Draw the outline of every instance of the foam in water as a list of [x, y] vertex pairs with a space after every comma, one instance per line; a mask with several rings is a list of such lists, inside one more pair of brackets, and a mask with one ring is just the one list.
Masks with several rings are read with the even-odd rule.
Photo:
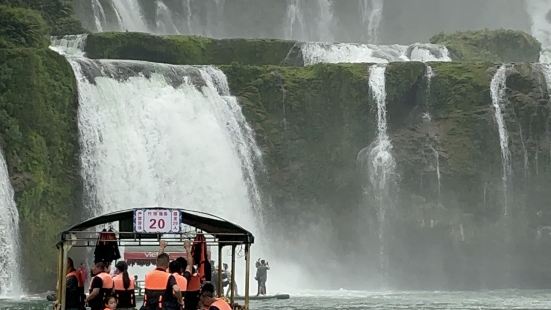
[[508, 186], [512, 171], [511, 162], [510, 160], [511, 156], [509, 148], [509, 137], [504, 117], [504, 113], [506, 98], [506, 85], [507, 65], [501, 65], [492, 79], [490, 88], [491, 92], [492, 104], [494, 109], [496, 122], [498, 127], [502, 159], [502, 178], [504, 197], [504, 215], [508, 216], [510, 212], [508, 202]]
[[19, 267], [20, 263], [19, 246], [19, 220], [18, 211], [14, 199], [14, 191], [11, 185], [5, 160], [0, 150], [0, 296], [19, 296], [21, 292], [20, 270]]
[[339, 43], [335, 44], [319, 43], [302, 43], [301, 48], [303, 59], [305, 65], [310, 65], [318, 63], [386, 63], [400, 61], [451, 61], [446, 47], [441, 45], [417, 43], [409, 46], [399, 45], [383, 45], [361, 44]]
[[551, 16], [551, 0], [526, 0], [526, 4], [527, 12], [530, 16], [532, 24], [531, 27], [531, 34], [540, 41], [543, 49], [540, 58], [540, 62], [545, 63], [551, 63], [551, 19], [548, 17]]

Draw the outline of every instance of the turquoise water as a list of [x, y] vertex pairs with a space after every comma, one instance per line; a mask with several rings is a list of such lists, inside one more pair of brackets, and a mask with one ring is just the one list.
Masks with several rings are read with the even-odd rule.
[[[356, 310], [367, 309], [466, 309], [474, 309], [478, 310], [487, 309], [551, 309], [551, 290], [510, 290], [475, 292], [431, 292], [427, 291], [419, 292], [402, 291], [398, 292], [379, 292], [343, 291], [305, 291], [291, 296], [290, 300], [255, 301], [251, 303], [251, 309], [275, 310], [277, 309], [304, 310], [333, 309], [352, 309]], [[48, 302], [42, 301], [36, 297], [30, 300], [17, 301], [11, 300], [0, 300], [0, 310], [35, 310], [52, 309]]]

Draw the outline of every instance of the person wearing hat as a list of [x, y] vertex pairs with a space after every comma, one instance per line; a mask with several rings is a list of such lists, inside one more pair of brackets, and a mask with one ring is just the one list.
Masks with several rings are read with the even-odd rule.
[[203, 305], [204, 309], [213, 310], [232, 310], [231, 306], [227, 302], [222, 299], [215, 297], [215, 289], [213, 284], [209, 282], [205, 282], [201, 288], [200, 300], [202, 305]]

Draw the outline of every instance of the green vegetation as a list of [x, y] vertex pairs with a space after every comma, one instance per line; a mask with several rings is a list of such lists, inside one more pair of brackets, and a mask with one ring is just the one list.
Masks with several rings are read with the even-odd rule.
[[35, 290], [51, 289], [55, 283], [56, 263], [56, 252], [55, 245], [58, 240], [58, 233], [71, 222], [78, 218], [81, 212], [79, 165], [78, 160], [78, 132], [76, 118], [78, 104], [75, 82], [71, 67], [63, 57], [47, 49], [0, 49], [0, 143], [6, 158], [19, 212], [22, 241], [22, 254], [25, 258], [22, 265], [24, 276], [29, 287]]
[[538, 62], [542, 44], [529, 34], [520, 31], [506, 30], [479, 30], [481, 31], [458, 32], [450, 34], [441, 33], [434, 36], [430, 39], [431, 43], [446, 45], [450, 53], [453, 60], [474, 62], [478, 61], [487, 62]]
[[47, 31], [49, 35], [54, 35], [77, 34], [86, 32], [81, 26], [79, 21], [74, 18], [73, 12], [72, 1], [68, 0], [1, 0], [0, 5], [9, 5], [9, 6], [25, 8], [35, 10], [41, 14], [48, 26]]
[[0, 48], [31, 47], [35, 47], [39, 48], [48, 46], [49, 40], [47, 36], [47, 26], [39, 13], [35, 11], [21, 8], [4, 6], [0, 4]]
[[88, 36], [86, 47], [86, 52], [89, 58], [122, 59], [129, 59], [165, 63], [186, 65], [229, 64], [234, 62], [251, 65], [272, 64], [276, 65], [284, 62], [290, 50], [295, 43], [291, 41], [264, 39], [226, 39], [218, 40], [209, 38], [192, 36], [158, 36], [142, 33], [96, 33]]
[[369, 144], [371, 136], [367, 91], [367, 66], [360, 65], [317, 65], [303, 68], [266, 66], [262, 67], [235, 65], [221, 67], [227, 76], [233, 93], [238, 96], [245, 115], [255, 131], [258, 140], [264, 151], [264, 159], [269, 171], [268, 175], [272, 190], [271, 194], [275, 205], [279, 206], [277, 210], [269, 210], [283, 217], [287, 214], [307, 213], [315, 211], [322, 214], [338, 212], [338, 208], [330, 208], [336, 204], [349, 205], [357, 203], [359, 189], [357, 185], [358, 171], [356, 167], [355, 159], [360, 149]]

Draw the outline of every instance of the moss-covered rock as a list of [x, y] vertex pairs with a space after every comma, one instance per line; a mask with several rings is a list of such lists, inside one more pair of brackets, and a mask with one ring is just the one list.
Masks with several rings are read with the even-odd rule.
[[281, 64], [286, 58], [288, 53], [295, 43], [290, 41], [263, 39], [226, 39], [218, 40], [204, 37], [188, 36], [158, 36], [142, 33], [96, 33], [88, 36], [85, 50], [88, 57], [99, 59], [129, 59], [165, 63], [187, 65], [228, 64], [235, 62], [242, 64], [254, 65], [271, 64]]
[[[392, 153], [396, 161], [396, 180], [399, 185], [392, 193], [392, 205], [386, 206], [385, 250], [389, 258], [388, 279], [396, 279], [399, 288], [405, 281], [420, 289], [439, 283], [451, 288], [478, 287], [482, 278], [491, 287], [502, 287], [504, 278], [490, 276], [509, 270], [530, 272], [500, 258], [512, 244], [519, 246], [531, 239], [530, 234], [551, 217], [544, 205], [551, 197], [543, 188], [551, 184], [548, 135], [550, 109], [546, 87], [539, 70], [530, 65], [517, 65], [508, 67], [507, 98], [504, 109], [514, 172], [507, 195], [516, 225], [513, 239], [504, 242], [503, 214], [504, 200], [500, 143], [490, 92], [490, 82], [498, 67], [490, 63], [431, 63], [434, 75], [428, 84], [425, 65], [420, 63], [394, 63], [388, 65], [386, 73], [388, 130], [393, 146]], [[311, 222], [330, 217], [331, 234], [323, 238], [336, 251], [361, 255], [372, 268], [377, 268], [377, 248], [378, 206], [365, 191], [370, 188], [369, 178], [363, 178], [365, 168], [356, 164], [356, 158], [362, 149], [371, 147], [376, 135], [377, 107], [369, 93], [367, 65], [317, 65], [310, 67], [243, 66], [236, 64], [222, 67], [228, 78], [233, 93], [238, 96], [245, 115], [255, 130], [267, 166], [268, 190], [273, 199], [273, 207], [267, 211], [270, 222], [290, 234], [284, 238], [294, 238], [297, 231], [307, 235]], [[510, 256], [517, 262], [530, 258], [524, 255], [529, 251]], [[469, 262], [476, 262], [483, 266], [480, 272], [473, 271]], [[321, 230], [315, 230], [309, 238], [318, 238]], [[432, 253], [435, 259], [427, 260], [423, 253]], [[402, 257], [409, 257], [406, 269]], [[435, 272], [435, 263], [443, 268]], [[427, 270], [435, 273], [427, 279]]]
[[33, 47], [47, 47], [49, 42], [47, 26], [40, 14], [36, 11], [22, 8], [0, 5], [0, 48]]
[[434, 36], [430, 39], [430, 43], [446, 45], [453, 60], [458, 61], [472, 61], [495, 62], [503, 63], [506, 62], [538, 62], [542, 45], [533, 37], [525, 32], [509, 30], [483, 30], [479, 31], [458, 32], [450, 34], [441, 33]]
[[6, 158], [20, 218], [22, 241], [22, 265], [26, 286], [33, 291], [49, 290], [55, 285], [56, 263], [56, 253], [55, 245], [58, 240], [58, 233], [79, 217], [81, 210], [80, 192], [81, 182], [79, 175], [78, 150], [78, 132], [76, 118], [78, 105], [76, 85], [71, 67], [63, 57], [47, 49], [0, 49], [0, 143]]

